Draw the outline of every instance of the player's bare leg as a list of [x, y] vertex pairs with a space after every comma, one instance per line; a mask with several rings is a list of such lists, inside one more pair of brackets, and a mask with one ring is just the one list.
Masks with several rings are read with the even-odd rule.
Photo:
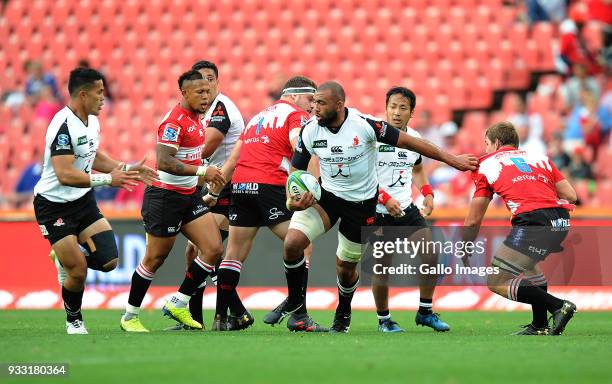
[[[496, 255], [493, 260], [493, 266], [499, 267], [499, 274], [491, 274], [488, 278], [488, 286], [491, 291], [510, 300], [544, 307], [553, 317], [553, 323], [549, 333], [552, 335], [558, 335], [562, 333], [566, 325], [573, 316], [576, 311], [576, 307], [573, 303], [556, 297], [548, 293], [520, 275], [525, 271], [533, 271], [536, 267], [537, 261], [502, 244], [498, 249]], [[548, 334], [548, 327], [536, 328], [538, 332], [528, 333], [534, 335], [544, 335]]]
[[84, 290], [84, 286], [87, 274], [87, 264], [84, 254], [80, 249], [77, 241], [77, 237], [73, 235], [69, 235], [59, 240], [52, 245], [54, 251], [62, 265], [66, 273], [66, 277], [62, 287], [62, 296], [64, 303], [64, 307], [67, 315], [66, 328], [68, 334], [86, 334], [88, 333], [84, 325], [81, 312], [81, 307]]
[[216, 222], [211, 214], [207, 213], [183, 225], [181, 231], [200, 251], [187, 270], [185, 277], [178, 290], [166, 304], [163, 309], [164, 314], [192, 328], [202, 328], [201, 324], [193, 319], [189, 310], [187, 307], [191, 296], [214, 269], [214, 265], [216, 261], [223, 253], [223, 246]]

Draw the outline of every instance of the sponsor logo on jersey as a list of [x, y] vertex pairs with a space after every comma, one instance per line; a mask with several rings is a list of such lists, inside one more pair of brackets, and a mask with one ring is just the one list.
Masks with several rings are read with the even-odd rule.
[[407, 157], [407, 152], [403, 151], [399, 151], [401, 152], [398, 152], [398, 158], [402, 158], [406, 159]]
[[336, 178], [340, 176], [346, 178], [350, 177], [350, 167], [348, 164], [343, 164], [339, 163], [339, 164], [330, 164], [331, 170], [330, 174], [332, 178]]
[[87, 136], [82, 136], [77, 139], [77, 145], [84, 145], [88, 143], [88, 139]]
[[313, 143], [313, 148], [327, 148], [328, 144], [327, 145], [327, 140], [315, 140]]
[[525, 181], [535, 181], [537, 180], [535, 176], [531, 175], [522, 175], [512, 178], [512, 182], [515, 183]]
[[396, 148], [396, 147], [389, 145], [380, 145], [378, 149], [378, 152], [395, 152]]
[[407, 171], [402, 169], [394, 169], [392, 173], [392, 183], [387, 187], [393, 187], [398, 186], [402, 187], [406, 184], [407, 180]]
[[215, 110], [213, 111], [212, 116], [225, 116], [225, 114], [223, 108], [221, 104], [218, 104]]
[[331, 148], [331, 152], [334, 154], [339, 154], [343, 153], [343, 151], [342, 146], [332, 146]]
[[70, 139], [68, 135], [66, 134], [60, 134], [58, 135], [58, 139], [57, 141], [58, 145], [65, 146], [69, 145], [70, 141]]
[[259, 183], [235, 183], [237, 184], [233, 184], [232, 191], [232, 193], [241, 194], [258, 194], [259, 187]]
[[52, 225], [55, 227], [60, 227], [65, 225], [65, 223], [62, 218], [58, 218], [54, 224]]
[[569, 219], [561, 218], [556, 218], [558, 219], [551, 220], [551, 226], [554, 228], [563, 228], [570, 227], [570, 221]]
[[353, 146], [358, 146], [359, 144], [359, 137], [357, 136], [355, 136], [353, 140]]
[[48, 231], [47, 230], [45, 225], [39, 225], [42, 235], [45, 236], [49, 235]]
[[200, 204], [198, 204], [196, 210], [192, 211], [193, 216], [194, 215], [197, 215], [206, 210], [208, 208]]
[[273, 220], [276, 219], [281, 216], [283, 216], [286, 214], [282, 211], [278, 210], [278, 208], [274, 207], [269, 210], [270, 215], [269, 218], [269, 219]]
[[167, 141], [173, 142], [177, 142], [178, 141], [178, 137], [179, 129], [176, 127], [172, 126], [168, 124], [168, 125], [165, 126], [162, 137], [162, 140]]

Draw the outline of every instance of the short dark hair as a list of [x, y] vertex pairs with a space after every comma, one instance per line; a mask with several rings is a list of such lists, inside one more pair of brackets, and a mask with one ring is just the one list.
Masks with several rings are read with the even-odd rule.
[[398, 94], [409, 99], [410, 107], [411, 112], [413, 112], [416, 106], [416, 96], [413, 91], [405, 87], [397, 86], [390, 88], [386, 94], [386, 106], [388, 106], [389, 100], [392, 95]]
[[315, 82], [309, 78], [302, 76], [294, 76], [287, 80], [283, 87], [283, 90], [289, 88], [294, 88], [311, 87], [316, 89], [317, 86]]
[[179, 89], [182, 89], [183, 85], [184, 82], [187, 81], [204, 79], [203, 75], [197, 70], [189, 70], [181, 75], [178, 80]]
[[518, 134], [513, 124], [509, 121], [503, 121], [490, 126], [486, 131], [485, 135], [493, 144], [497, 140], [499, 140], [502, 146], [508, 146], [519, 147], [519, 141]]
[[345, 92], [343, 88], [338, 82], [332, 81], [328, 81], [323, 83], [318, 87], [317, 91], [330, 90], [332, 94], [332, 95], [343, 102], [346, 100]]
[[201, 60], [192, 65], [194, 66], [190, 69], [198, 71], [201, 69], [210, 69], [215, 73], [215, 77], [219, 78], [218, 77], [218, 69], [216, 65], [212, 62], [204, 60]]
[[87, 87], [100, 79], [104, 84], [104, 76], [98, 71], [94, 69], [90, 68], [81, 67], [77, 67], [70, 72], [68, 86], [69, 95], [73, 95], [83, 87]]

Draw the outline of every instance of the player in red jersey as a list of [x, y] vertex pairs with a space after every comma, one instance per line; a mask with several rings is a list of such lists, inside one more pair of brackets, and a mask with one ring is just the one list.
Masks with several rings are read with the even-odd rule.
[[[288, 230], [291, 213], [286, 206], [285, 184], [291, 166], [290, 161], [302, 124], [309, 119], [316, 85], [312, 80], [301, 76], [297, 76], [288, 80], [283, 89], [281, 98], [276, 102], [253, 117], [246, 126], [229, 159], [223, 167], [224, 174], [228, 176], [233, 168], [231, 202], [229, 216], [230, 224], [226, 255], [218, 270], [217, 305], [213, 330], [234, 330], [248, 328], [254, 321], [252, 316], [243, 306], [236, 291], [240, 276], [242, 264], [247, 257], [259, 227], [267, 226], [279, 239], [283, 240]], [[304, 330], [313, 331], [320, 329], [319, 325], [311, 321]], [[226, 317], [229, 308], [231, 317]]]
[[[511, 122], [501, 122], [490, 127], [485, 133], [486, 155], [479, 160], [479, 168], [472, 174], [476, 189], [465, 221], [464, 240], [473, 241], [476, 237], [485, 213], [495, 192], [501, 197], [512, 214], [512, 230], [493, 258], [492, 265], [499, 268], [499, 273], [489, 275], [488, 284], [490, 290], [511, 300], [531, 304], [533, 311], [533, 322], [515, 335], [560, 335], [576, 310], [576, 306], [569, 301], [560, 299], [547, 293], [546, 279], [536, 265], [551, 253], [559, 252], [563, 249], [561, 245], [568, 233], [570, 225], [569, 210], [573, 209], [571, 202], [577, 201], [575, 190], [546, 156], [527, 152], [518, 148], [518, 135]], [[553, 327], [548, 327], [547, 311], [553, 314]], [[464, 262], [469, 264], [469, 259], [465, 258]]]
[[209, 86], [200, 72], [192, 70], [181, 75], [178, 82], [182, 95], [182, 101], [167, 114], [158, 128], [157, 157], [157, 167], [160, 181], [155, 183], [146, 189], [142, 209], [143, 220], [147, 236], [147, 243], [145, 257], [134, 272], [126, 311], [121, 320], [121, 328], [126, 331], [135, 332], [148, 332], [138, 318], [139, 309], [157, 269], [161, 266], [173, 247], [177, 235], [180, 231], [202, 251], [187, 270], [185, 278], [178, 291], [166, 304], [163, 309], [164, 314], [190, 327], [199, 329], [203, 326], [198, 322], [194, 321], [187, 307], [190, 297], [213, 269], [215, 261], [221, 256], [223, 249], [221, 238], [214, 219], [201, 199], [201, 194], [196, 191], [198, 176], [203, 176], [208, 183], [225, 184], [225, 180], [218, 168], [201, 166], [201, 159], [205, 136], [200, 114], [206, 111], [211, 100]]

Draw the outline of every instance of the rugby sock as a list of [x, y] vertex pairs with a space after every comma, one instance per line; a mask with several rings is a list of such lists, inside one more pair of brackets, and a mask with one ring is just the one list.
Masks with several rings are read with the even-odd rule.
[[288, 304], [290, 309], [292, 309], [300, 303], [302, 303], [304, 294], [304, 282], [306, 270], [306, 263], [303, 255], [299, 259], [291, 262], [287, 261], [284, 261], [285, 272], [288, 290]]
[[189, 301], [189, 308], [192, 318], [196, 321], [202, 324], [203, 322], [203, 312], [202, 308], [203, 296], [206, 286], [206, 281], [199, 286], [191, 297]]
[[237, 293], [234, 293], [239, 282], [242, 263], [234, 260], [223, 260], [220, 265], [218, 274], [217, 299], [216, 314], [226, 317], [228, 308], [234, 313], [239, 312], [241, 309], [236, 301]]
[[138, 316], [138, 311], [134, 308], [140, 308], [140, 307], [148, 289], [155, 275], [155, 274], [147, 270], [142, 263], [140, 263], [133, 274], [131, 282], [130, 293], [129, 292], [128, 304], [126, 307], [126, 312], [125, 316], [127, 321], [130, 317]]
[[433, 308], [432, 299], [428, 299], [424, 298], [421, 297], [420, 299], [418, 312], [423, 315], [431, 314], [433, 313], [432, 308]]
[[344, 285], [337, 279], [338, 293], [339, 298], [337, 307], [336, 312], [345, 313], [351, 313], [351, 302], [354, 294], [359, 284], [359, 276], [357, 279], [348, 285]]
[[[538, 304], [532, 304], [532, 312], [533, 318], [532, 323], [535, 327], [540, 328], [546, 327], [548, 324], [547, 315], [547, 311], [545, 306]], [[538, 275], [530, 276], [525, 277], [531, 284], [547, 292], [547, 282], [546, 278], [543, 273]]]
[[[196, 257], [189, 267], [186, 273], [185, 278], [182, 283], [177, 292], [190, 297], [194, 294], [198, 287], [205, 281], [207, 276], [214, 270], [214, 266], [207, 263], [203, 261], [198, 257]], [[189, 300], [188, 298], [185, 302], [185, 306]]]
[[223, 260], [221, 257], [216, 263], [213, 272], [211, 272], [210, 276], [211, 280], [216, 287], [217, 284], [217, 277], [220, 265], [220, 264]]
[[511, 300], [531, 304], [538, 304], [543, 306], [551, 313], [559, 309], [563, 306], [563, 300], [549, 294], [538, 287], [532, 285], [527, 281], [518, 277], [511, 280], [508, 289], [508, 298]]
[[70, 291], [62, 286], [62, 295], [64, 306], [67, 316], [67, 321], [70, 322], [77, 320], [82, 320], [81, 307], [83, 295], [84, 291], [76, 292]]
[[305, 260], [305, 267], [303, 277], [303, 287], [302, 298], [303, 306], [295, 313], [307, 313], [306, 300], [307, 295], [308, 277], [310, 264], [309, 260]]
[[390, 311], [387, 309], [388, 310], [377, 311], [377, 316], [379, 323], [380, 324], [381, 324], [385, 321], [391, 319]]

